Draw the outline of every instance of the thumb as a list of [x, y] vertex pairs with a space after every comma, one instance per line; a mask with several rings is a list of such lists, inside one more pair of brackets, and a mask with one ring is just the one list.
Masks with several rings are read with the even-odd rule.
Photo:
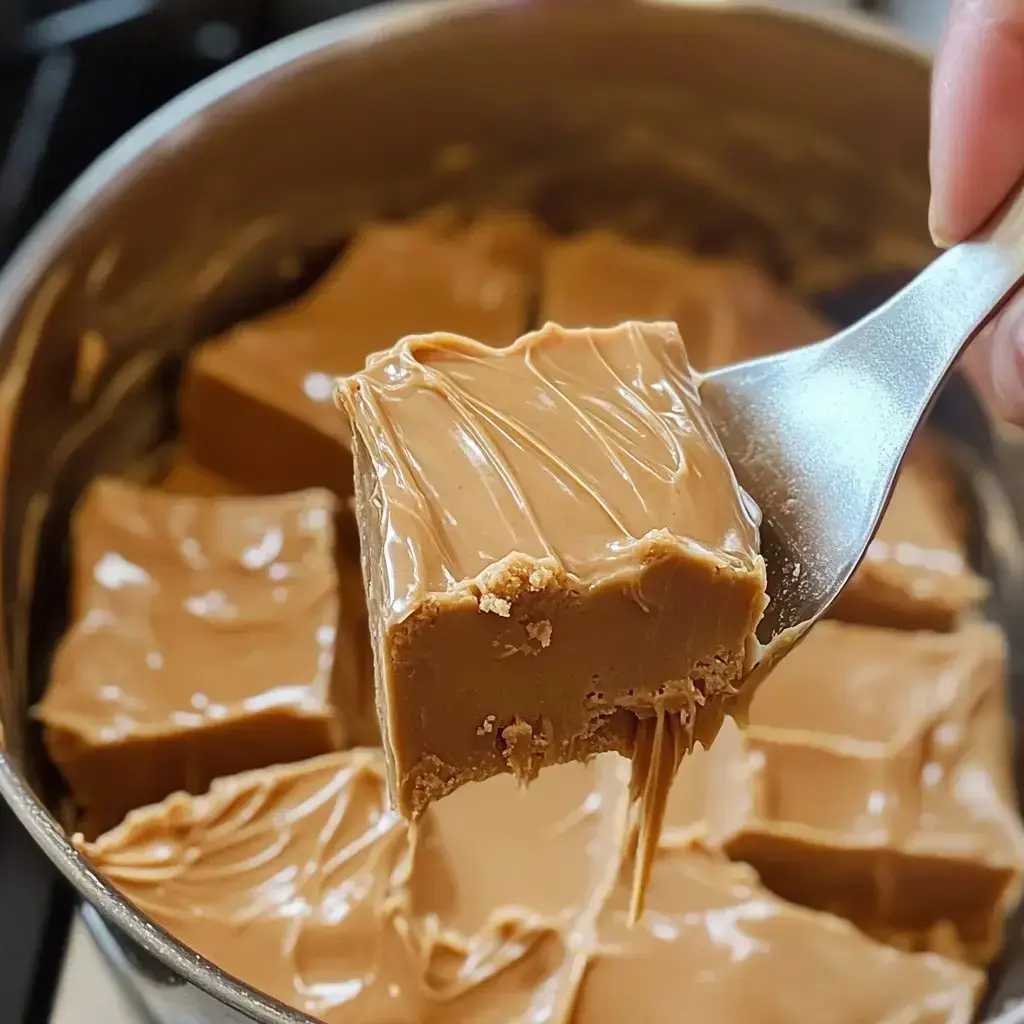
[[1024, 294], [1018, 294], [965, 350], [963, 362], [968, 374], [990, 409], [997, 415], [1019, 426], [1024, 426]]
[[979, 228], [1024, 173], [1024, 0], [954, 0], [944, 39], [935, 62], [932, 85], [932, 125], [930, 159], [932, 186], [930, 225], [936, 242], [945, 246], [960, 240]]

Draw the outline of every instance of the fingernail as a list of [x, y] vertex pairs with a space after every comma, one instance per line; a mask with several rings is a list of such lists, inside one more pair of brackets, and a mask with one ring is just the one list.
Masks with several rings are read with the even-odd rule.
[[929, 231], [934, 244], [939, 248], [944, 249], [948, 248], [954, 243], [949, 237], [937, 214], [934, 202], [929, 207], [928, 221]]

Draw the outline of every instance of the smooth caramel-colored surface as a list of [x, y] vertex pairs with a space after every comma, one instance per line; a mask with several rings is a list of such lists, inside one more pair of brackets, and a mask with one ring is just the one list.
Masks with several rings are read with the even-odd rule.
[[759, 886], [753, 872], [692, 849], [659, 854], [648, 909], [636, 928], [626, 928], [628, 882], [620, 877], [627, 770], [615, 755], [551, 769], [523, 792], [508, 775], [470, 786], [428, 809], [411, 836], [397, 814], [387, 809], [381, 752], [360, 750], [218, 781], [205, 797], [178, 796], [132, 814], [122, 826], [93, 843], [77, 842], [84, 853], [136, 906], [222, 968], [329, 1024], [508, 1024], [616, 1024], [628, 1020], [675, 1022], [682, 1011], [701, 1021], [776, 1020], [799, 1024], [905, 1021], [909, 1024], [967, 1024], [981, 983], [981, 973], [934, 955], [907, 954], [876, 944], [842, 921], [783, 903]]
[[356, 673], [355, 654], [336, 634], [339, 614], [332, 527], [336, 500], [324, 490], [270, 498], [181, 496], [111, 480], [95, 482], [81, 502], [73, 522], [72, 624], [54, 659], [49, 685], [35, 712], [43, 724], [48, 750], [70, 785], [72, 795], [92, 828], [110, 827], [128, 810], [182, 789], [201, 793], [215, 776], [328, 751], [345, 741], [345, 709]]
[[352, 493], [351, 463], [340, 440], [341, 425], [333, 404], [334, 377], [360, 370], [368, 354], [390, 346], [407, 334], [432, 330], [457, 331], [495, 345], [508, 344], [525, 330], [533, 283], [528, 272], [530, 221], [510, 217], [505, 221], [495, 218], [458, 233], [435, 224], [372, 224], [361, 230], [337, 262], [307, 294], [285, 308], [239, 326], [198, 350], [188, 365], [180, 394], [182, 440], [198, 463], [256, 493], [271, 493], [323, 485], [343, 497]]
[[217, 474], [200, 465], [185, 449], [177, 448], [172, 454], [167, 470], [159, 476], [158, 486], [167, 493], [191, 496], [214, 497], [239, 494], [238, 486], [225, 477]]
[[701, 371], [818, 341], [832, 333], [829, 326], [753, 268], [736, 262], [714, 261], [688, 256], [666, 247], [638, 245], [606, 230], [569, 237], [548, 247], [542, 283], [541, 319], [556, 322], [565, 327], [607, 327], [631, 320], [676, 322], [692, 364]]
[[827, 622], [819, 624], [764, 682], [751, 705], [749, 727], [744, 731], [727, 722], [713, 748], [685, 762], [669, 802], [664, 843], [690, 843], [694, 835], [753, 865], [773, 890], [797, 903], [841, 914], [882, 939], [921, 948], [940, 948], [986, 964], [1001, 947], [1004, 916], [1018, 895], [1024, 863], [1024, 837], [1010, 774], [1004, 644], [998, 628], [977, 623], [952, 634], [901, 631]]
[[753, 630], [764, 606], [764, 570], [758, 551], [756, 510], [740, 490], [699, 402], [678, 335], [673, 326], [632, 324], [616, 329], [567, 332], [551, 325], [499, 351], [450, 335], [417, 336], [370, 360], [364, 372], [339, 383], [339, 397], [352, 428], [357, 470], [357, 500], [384, 737], [398, 807], [410, 817], [463, 782], [507, 770], [531, 779], [542, 765], [583, 757], [600, 749], [634, 750], [638, 716], [659, 720], [665, 711], [683, 722], [686, 746], [715, 733], [725, 701], [741, 683]]
[[[343, 634], [341, 649], [352, 651], [351, 668], [341, 664], [338, 671], [354, 673], [355, 685], [339, 684], [344, 692], [339, 699], [339, 705], [344, 708], [346, 741], [352, 745], [366, 746], [380, 744], [380, 734], [374, 702], [373, 667], [365, 598], [361, 572], [358, 531], [354, 511], [354, 498], [348, 498], [338, 503], [334, 521], [334, 551], [340, 599], [339, 633]], [[239, 493], [238, 485], [205, 469], [184, 448], [178, 447], [173, 452], [167, 468], [158, 481], [159, 488], [171, 494], [214, 497]]]
[[647, 912], [635, 926], [629, 924], [630, 889], [626, 879], [613, 893], [599, 916], [596, 946], [582, 984], [573, 1024], [620, 1024], [627, 1020], [650, 1024], [677, 1024], [681, 1019], [710, 1024], [767, 1021], [791, 1024], [886, 1022], [913, 1024], [969, 1024], [984, 979], [980, 972], [935, 955], [911, 955], [876, 944], [836, 917], [799, 908], [769, 895], [746, 865], [724, 863], [692, 849], [660, 853], [651, 873]]

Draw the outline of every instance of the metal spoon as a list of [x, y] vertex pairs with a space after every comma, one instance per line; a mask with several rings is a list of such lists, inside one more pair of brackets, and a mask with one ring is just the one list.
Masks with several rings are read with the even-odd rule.
[[771, 601], [759, 627], [758, 638], [781, 653], [827, 610], [862, 560], [888, 502], [907, 447], [958, 355], [1024, 278], [1024, 188], [1011, 197], [989, 225], [971, 239], [946, 251], [899, 293], [866, 318], [834, 336], [812, 346], [723, 368], [702, 376], [701, 397], [743, 488], [752, 496], [762, 511], [762, 544]]

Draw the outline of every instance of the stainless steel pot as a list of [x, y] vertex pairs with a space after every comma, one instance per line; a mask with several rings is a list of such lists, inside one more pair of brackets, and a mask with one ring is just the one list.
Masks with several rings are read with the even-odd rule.
[[[862, 272], [922, 264], [931, 255], [926, 233], [927, 60], [866, 20], [769, 11], [756, 3], [458, 0], [389, 6], [342, 18], [281, 42], [224, 71], [161, 111], [109, 152], [76, 184], [26, 242], [0, 278], [0, 566], [5, 612], [0, 707], [7, 752], [0, 759], [0, 791], [31, 834], [93, 908], [87, 919], [138, 1001], [159, 1022], [234, 1021], [294, 1022], [305, 1019], [219, 972], [130, 908], [74, 853], [51, 812], [60, 801], [26, 713], [45, 676], [48, 652], [63, 623], [65, 526], [73, 500], [91, 474], [128, 463], [172, 430], [174, 366], [188, 347], [225, 324], [295, 292], [325, 252], [365, 217], [407, 213], [449, 198], [469, 205], [501, 202], [532, 208], [557, 228], [612, 224], [636, 236], [744, 254], [808, 291]], [[95, 337], [103, 338], [98, 376]]]

